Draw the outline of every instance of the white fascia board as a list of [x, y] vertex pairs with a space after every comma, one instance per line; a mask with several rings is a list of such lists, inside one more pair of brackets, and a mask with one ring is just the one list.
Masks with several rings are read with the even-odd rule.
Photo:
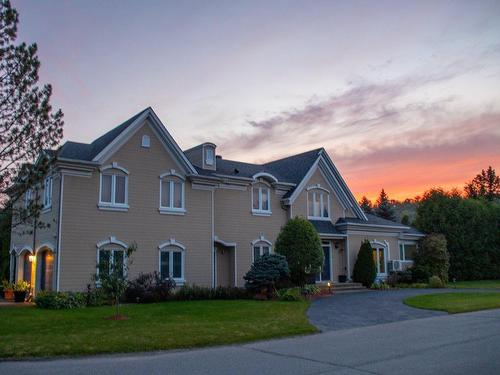
[[305, 187], [307, 183], [312, 176], [316, 170], [320, 159], [320, 157], [318, 157], [296, 188], [290, 197], [284, 200], [284, 204], [292, 205], [303, 190]]

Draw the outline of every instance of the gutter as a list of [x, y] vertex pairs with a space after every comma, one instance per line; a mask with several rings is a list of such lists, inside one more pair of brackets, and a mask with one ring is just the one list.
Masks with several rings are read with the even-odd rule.
[[61, 247], [61, 240], [62, 218], [63, 195], [64, 191], [64, 174], [61, 172], [60, 190], [59, 195], [59, 217], [58, 221], [57, 242], [57, 268], [56, 287], [56, 291], [60, 291], [60, 269]]

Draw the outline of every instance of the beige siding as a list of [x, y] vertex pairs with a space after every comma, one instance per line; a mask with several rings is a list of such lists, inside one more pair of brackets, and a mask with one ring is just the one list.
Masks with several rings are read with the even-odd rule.
[[[212, 242], [211, 235], [211, 192], [204, 190], [194, 190], [187, 181], [185, 191], [186, 215], [167, 215], [159, 213], [160, 174], [173, 169], [182, 174], [178, 165], [160, 142], [148, 124], [139, 129], [104, 165], [115, 162], [129, 171], [128, 200], [129, 208], [128, 212], [101, 211], [97, 206], [99, 198], [99, 172], [94, 172], [91, 178], [65, 176], [64, 187], [63, 222], [60, 286], [61, 290], [77, 290], [85, 288], [95, 270], [97, 259], [96, 243], [112, 236], [128, 244], [137, 243], [138, 250], [132, 257], [132, 264], [130, 268], [130, 278], [141, 272], [159, 271], [159, 254], [158, 245], [173, 238], [186, 247], [185, 260], [185, 277], [187, 282], [202, 285], [211, 285], [212, 274], [211, 263]], [[141, 148], [141, 140], [144, 133], [151, 137], [151, 148]]]
[[275, 190], [271, 189], [271, 206], [272, 214], [269, 216], [259, 216], [253, 215], [251, 209], [252, 195], [252, 188], [249, 186], [245, 191], [226, 189], [219, 189], [215, 191], [215, 234], [221, 240], [227, 242], [235, 242], [236, 246], [237, 280], [238, 286], [243, 286], [243, 277], [250, 267], [252, 260], [252, 241], [259, 239], [261, 235], [266, 239], [271, 242], [273, 246], [281, 228], [287, 221], [287, 211], [281, 208], [281, 196], [277, 195]]
[[299, 216], [307, 218], [308, 214], [307, 207], [307, 188], [314, 186], [319, 184], [322, 188], [329, 190], [330, 202], [330, 208], [329, 206], [331, 220], [334, 224], [340, 217], [344, 217], [344, 210], [337, 196], [328, 183], [324, 178], [319, 169], [317, 169], [305, 185], [305, 188], [300, 193], [297, 198], [293, 204], [292, 211], [294, 217]]

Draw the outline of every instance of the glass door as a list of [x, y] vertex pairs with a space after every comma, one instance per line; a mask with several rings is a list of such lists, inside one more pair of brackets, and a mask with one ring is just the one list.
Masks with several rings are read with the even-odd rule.
[[378, 247], [373, 247], [372, 250], [374, 262], [376, 266], [377, 272], [377, 276], [385, 276], [387, 275], [386, 270], [386, 262], [385, 251], [385, 247], [377, 246]]
[[322, 248], [324, 253], [324, 262], [323, 267], [321, 273], [318, 273], [316, 277], [316, 282], [331, 281], [332, 279], [332, 261], [331, 246], [328, 244], [323, 244]]

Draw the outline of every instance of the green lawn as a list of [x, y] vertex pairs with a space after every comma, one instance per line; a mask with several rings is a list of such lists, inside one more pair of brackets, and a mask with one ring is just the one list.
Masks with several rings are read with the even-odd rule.
[[145, 351], [227, 344], [292, 335], [311, 333], [318, 331], [308, 322], [305, 312], [308, 306], [308, 302], [292, 302], [237, 300], [228, 301], [188, 301], [138, 305], [124, 305], [120, 312], [129, 317], [129, 320], [115, 321], [105, 319], [113, 314], [114, 310], [110, 307], [85, 308], [72, 310], [44, 310], [33, 307], [27, 308], [0, 308], [0, 358], [13, 357], [40, 357], [64, 355], [84, 355], [100, 353]]
[[451, 282], [449, 282], [447, 286], [453, 288], [475, 288], [496, 289], [500, 289], [500, 280], [474, 280], [472, 281], [459, 281], [455, 283]]
[[462, 293], [441, 293], [421, 295], [410, 297], [404, 300], [404, 303], [410, 306], [418, 308], [443, 311], [450, 313], [459, 313], [483, 310], [487, 309], [500, 308], [500, 292], [464, 292]]

